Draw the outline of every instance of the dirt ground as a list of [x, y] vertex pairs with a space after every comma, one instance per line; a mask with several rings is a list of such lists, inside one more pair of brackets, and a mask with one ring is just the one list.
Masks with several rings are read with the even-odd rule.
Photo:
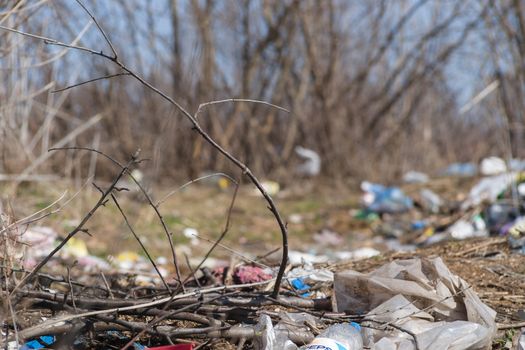
[[[441, 257], [450, 269], [469, 283], [484, 302], [497, 311], [497, 321], [502, 329], [493, 348], [502, 349], [516, 339], [518, 329], [525, 324], [525, 256], [511, 252], [504, 237], [446, 242], [408, 252], [387, 252], [377, 223], [355, 218], [360, 196], [358, 185], [335, 186], [323, 184], [305, 183], [300, 186], [284, 188], [275, 196], [277, 204], [288, 225], [291, 250], [322, 254], [343, 250], [348, 251], [364, 247], [372, 247], [381, 251], [380, 255], [369, 259], [332, 264], [328, 266], [335, 271], [350, 269], [367, 272], [395, 259], [405, 259], [415, 257]], [[214, 182], [206, 185], [191, 186], [174, 194], [158, 207], [173, 237], [177, 250], [188, 256], [202, 256], [223, 231], [234, 188], [220, 189]], [[244, 185], [237, 195], [231, 214], [231, 227], [222, 243], [227, 248], [251, 257], [261, 256], [280, 247], [280, 234], [276, 223], [261, 197], [254, 194], [253, 188]], [[90, 236], [84, 234], [80, 237], [86, 244], [91, 254], [105, 258], [126, 251], [139, 251], [139, 247], [113, 204], [109, 203], [97, 212], [88, 226]], [[121, 203], [137, 233], [144, 241], [155, 257], [170, 255], [159, 221], [151, 207], [135, 192], [118, 193]], [[18, 188], [17, 196], [3, 197], [3, 205], [18, 219], [48, 207], [67, 190], [66, 196], [60, 203], [77, 191], [78, 187], [63, 183], [51, 186], [25, 185]], [[97, 192], [86, 187], [61, 209], [40, 221], [37, 225], [50, 226], [63, 236], [85, 215], [98, 198]], [[449, 179], [435, 180], [426, 186], [439, 193], [452, 207], [464, 198], [475, 179]], [[435, 227], [457, 219], [457, 214], [434, 216], [425, 216], [417, 211], [409, 216], [396, 220], [428, 219]], [[324, 229], [339, 233], [341, 240], [334, 244], [323, 244], [314, 235]], [[406, 244], [417, 242], [422, 233], [408, 233], [398, 238], [401, 243]], [[229, 250], [219, 247], [212, 257], [227, 260], [231, 254]], [[151, 192], [156, 201], [162, 198], [173, 189], [165, 187]], [[195, 228], [202, 238], [198, 240], [184, 235], [185, 228]], [[404, 186], [406, 193], [416, 196], [420, 185]], [[385, 216], [381, 222], [393, 219]]]

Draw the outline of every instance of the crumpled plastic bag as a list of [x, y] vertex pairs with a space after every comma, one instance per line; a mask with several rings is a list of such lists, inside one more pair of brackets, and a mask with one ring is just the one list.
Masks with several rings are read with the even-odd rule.
[[[391, 262], [368, 274], [364, 274], [353, 271], [338, 272], [334, 278], [334, 311], [355, 314], [365, 314], [364, 331], [365, 345], [380, 350], [406, 350], [415, 349], [414, 336], [420, 350], [437, 350], [484, 349], [490, 346], [496, 331], [495, 311], [483, 303], [465, 281], [456, 275], [452, 274], [440, 258], [430, 259], [418, 259], [402, 260]], [[375, 328], [366, 328], [367, 324]], [[380, 327], [387, 324], [391, 327]]]
[[505, 173], [503, 174], [486, 177], [479, 181], [470, 191], [467, 199], [461, 204], [461, 209], [464, 210], [474, 207], [485, 201], [492, 203], [494, 203], [500, 194], [512, 185], [517, 180], [517, 173]]

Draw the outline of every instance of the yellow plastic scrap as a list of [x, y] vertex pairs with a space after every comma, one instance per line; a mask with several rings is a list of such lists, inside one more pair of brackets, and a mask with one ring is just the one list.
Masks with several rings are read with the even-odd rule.
[[83, 240], [73, 237], [66, 243], [66, 244], [64, 248], [64, 253], [65, 253], [74, 257], [78, 258], [88, 256], [89, 254], [88, 248]]
[[135, 252], [129, 251], [126, 251], [119, 253], [116, 258], [116, 259], [119, 263], [124, 262], [133, 262], [133, 263], [137, 262], [142, 258]]
[[525, 234], [525, 222], [521, 221], [523, 222], [519, 222], [512, 226], [509, 230], [509, 234], [512, 236], [516, 238], [519, 238], [524, 232]]
[[217, 181], [218, 185], [221, 190], [226, 190], [230, 185], [230, 181], [226, 178], [222, 177]]
[[432, 236], [435, 232], [433, 227], [428, 227], [424, 230], [423, 235], [427, 237], [428, 237]]

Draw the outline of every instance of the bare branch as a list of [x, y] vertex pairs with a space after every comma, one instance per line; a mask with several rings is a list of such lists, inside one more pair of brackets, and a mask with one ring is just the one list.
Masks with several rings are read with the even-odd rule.
[[110, 47], [112, 51], [114, 56], [112, 57], [116, 60], [118, 56], [116, 51], [112, 43], [107, 35], [100, 25], [95, 17], [86, 7], [80, 0], [75, 0], [91, 18], [97, 27], [107, 43]]
[[224, 173], [216, 173], [205, 175], [203, 176], [189, 181], [174, 190], [171, 191], [160, 200], [158, 201], [156, 205], [157, 207], [161, 205], [163, 203], [170, 197], [176, 193], [182, 190], [188, 186], [194, 183], [213, 177], [218, 176], [226, 178], [236, 185], [238, 185], [237, 181], [231, 177], [231, 176]]
[[92, 79], [68, 86], [64, 88], [50, 91], [52, 93], [56, 93], [64, 91], [93, 82], [95, 82], [101, 80], [109, 79], [115, 77], [122, 76], [126, 76], [130, 74], [126, 72], [124, 73], [118, 73], [104, 76]]

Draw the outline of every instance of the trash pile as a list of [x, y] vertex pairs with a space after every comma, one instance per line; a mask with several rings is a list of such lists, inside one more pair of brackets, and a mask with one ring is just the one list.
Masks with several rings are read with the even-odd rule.
[[[3, 307], [0, 316], [4, 349], [68, 348], [73, 349], [254, 349], [258, 350], [331, 349], [423, 350], [444, 349], [511, 349], [495, 342], [502, 328], [492, 301], [499, 298], [525, 309], [525, 298], [510, 290], [525, 283], [525, 274], [511, 273], [495, 260], [503, 255], [521, 257], [512, 263], [520, 266], [525, 260], [525, 208], [521, 205], [525, 192], [525, 178], [519, 171], [508, 171], [498, 160], [490, 159], [480, 165], [483, 178], [472, 178], [473, 186], [464, 197], [450, 197], [438, 192], [431, 176], [413, 171], [404, 175], [404, 188], [366, 182], [361, 183], [361, 208], [351, 210], [352, 218], [370, 227], [376, 235], [375, 240], [387, 248], [364, 247], [347, 251], [340, 249], [344, 242], [344, 236], [326, 227], [311, 235], [315, 245], [331, 247], [328, 253], [320, 254], [290, 250], [282, 281], [277, 287], [279, 268], [255, 258], [210, 263], [212, 258], [186, 255], [188, 269], [184, 270], [174, 263], [177, 258], [153, 257], [146, 252], [123, 251], [107, 258], [92, 255], [80, 235], [70, 234], [64, 238], [48, 227], [34, 225], [18, 226], [3, 214], [0, 229], [4, 238], [1, 248]], [[455, 251], [447, 246], [437, 253], [421, 251], [440, 242], [465, 241], [472, 238], [485, 238], [485, 243], [464, 246]], [[495, 264], [483, 266], [478, 259], [474, 264], [481, 267], [468, 279], [458, 272], [458, 265], [464, 267], [478, 257], [494, 259]], [[181, 231], [193, 247], [203, 238], [196, 229], [188, 227]], [[469, 167], [456, 165], [446, 171], [463, 177], [472, 175]], [[475, 287], [486, 282], [487, 290], [481, 294], [472, 285], [473, 278], [483, 279]], [[519, 321], [521, 316], [507, 313], [506, 320]], [[524, 343], [515, 332], [511, 344]], [[301, 223], [302, 217], [296, 215], [291, 222]], [[493, 279], [485, 278], [483, 274], [494, 274]], [[352, 266], [340, 263], [351, 260]], [[385, 256], [385, 250], [394, 251]]]
[[483, 303], [464, 280], [450, 272], [441, 259], [416, 258], [388, 263], [367, 274], [349, 270], [333, 272], [330, 268], [315, 267], [310, 264], [296, 266], [288, 271], [278, 298], [268, 292], [275, 281], [276, 269], [264, 270], [255, 266], [243, 265], [233, 271], [236, 278], [229, 283], [215, 276], [229, 273], [223, 270], [208, 275], [202, 271], [181, 285], [170, 281], [165, 289], [158, 285], [140, 285], [133, 274], [86, 274], [66, 278], [40, 273], [35, 280], [19, 288], [14, 283], [9, 289], [17, 322], [17, 329], [2, 333], [9, 349], [67, 348], [80, 349], [107, 348], [108, 344], [120, 349], [173, 349], [218, 348], [241, 348], [245, 345], [258, 350], [297, 349], [446, 349], [484, 349], [491, 343], [496, 331], [495, 311]]
[[[495, 157], [483, 159], [480, 166], [481, 176], [464, 198], [446, 199], [431, 189], [432, 179], [426, 174], [413, 171], [406, 173], [403, 179], [411, 188], [413, 196], [409, 196], [399, 187], [390, 187], [365, 181], [361, 184], [363, 209], [354, 214], [354, 218], [370, 221], [376, 234], [384, 240], [387, 246], [397, 250], [402, 246], [406, 249], [413, 249], [444, 241], [495, 236], [507, 236], [510, 245], [517, 252], [525, 252], [525, 207], [523, 203], [525, 196], [525, 177], [523, 173], [508, 169], [504, 160]], [[449, 176], [464, 177], [477, 175], [477, 166], [468, 163], [451, 165], [443, 173]], [[515, 159], [511, 164], [511, 169], [520, 169], [521, 162]]]

